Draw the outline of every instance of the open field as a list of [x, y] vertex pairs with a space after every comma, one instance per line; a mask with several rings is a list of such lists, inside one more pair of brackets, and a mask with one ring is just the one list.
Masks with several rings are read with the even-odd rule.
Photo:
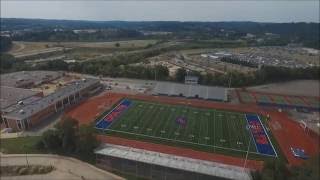
[[117, 48], [114, 44], [119, 43], [120, 46], [118, 48], [142, 48], [147, 46], [147, 45], [156, 43], [156, 40], [129, 40], [127, 41], [119, 41], [97, 42], [25, 42], [17, 41], [13, 42], [13, 46], [9, 53], [15, 54], [20, 53], [27, 53], [33, 51], [41, 51], [55, 47], [77, 48], [81, 47], [86, 48]]
[[154, 44], [158, 41], [154, 40], [129, 40], [127, 41], [118, 41], [100, 42], [65, 42], [59, 43], [63, 46], [68, 47], [76, 47], [95, 48], [116, 48], [115, 44], [118, 43], [119, 43], [120, 46], [117, 48], [141, 48], [145, 47], [150, 44]]
[[[145, 48], [156, 43], [156, 40], [130, 40], [126, 41], [119, 41], [97, 42], [23, 42], [17, 41], [13, 42], [13, 48], [8, 52], [17, 58], [24, 59], [28, 58], [29, 62], [31, 58], [50, 57], [55, 58], [57, 55], [61, 56], [61, 53], [66, 59], [77, 60], [89, 60], [94, 59], [99, 57], [110, 56], [115, 52], [119, 52], [130, 51]], [[117, 43], [120, 46], [116, 46]], [[43, 61], [45, 59], [39, 59]]]
[[42, 137], [35, 136], [32, 136], [28, 137], [11, 138], [7, 139], [0, 139], [1, 145], [0, 151], [3, 153], [17, 154], [32, 153], [43, 153], [42, 151], [36, 148], [36, 145], [41, 138]]
[[245, 103], [255, 103], [259, 105], [265, 105], [277, 107], [290, 108], [300, 108], [298, 109], [306, 108], [312, 110], [319, 110], [320, 106], [320, 98], [316, 96], [295, 96], [283, 94], [252, 91], [241, 90], [237, 90], [238, 97], [240, 102]]
[[319, 96], [320, 82], [316, 80], [295, 80], [297, 81], [293, 81], [285, 82], [268, 84], [256, 86], [253, 86], [246, 89], [262, 92], [271, 93], [278, 93], [292, 95], [312, 96]]
[[[131, 100], [125, 99], [112, 111], [98, 122], [96, 127], [103, 130], [108, 134], [141, 140], [192, 148], [202, 151], [216, 152], [224, 154], [239, 156], [244, 156], [249, 146], [251, 154], [255, 157], [262, 158], [276, 155], [273, 150], [267, 153], [259, 150], [259, 141], [257, 146], [257, 139], [253, 138], [252, 131], [248, 129], [247, 115], [244, 113], [230, 111], [211, 109], [198, 108], [189, 106], [173, 105], [136, 100]], [[272, 146], [271, 142], [267, 140], [269, 132], [265, 132], [266, 134], [264, 143]], [[128, 108], [120, 112], [119, 109], [125, 108], [122, 103], [130, 102]]]
[[14, 41], [13, 44], [13, 46], [9, 52], [9, 53], [13, 54], [20, 53], [28, 52], [36, 50], [41, 50], [48, 49], [49, 47], [47, 42], [26, 42]]

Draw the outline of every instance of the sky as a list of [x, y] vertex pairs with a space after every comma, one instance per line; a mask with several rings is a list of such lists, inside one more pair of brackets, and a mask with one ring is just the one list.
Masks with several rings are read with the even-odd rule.
[[144, 1], [140, 0], [132, 1], [120, 0], [116, 1], [100, 0], [89, 0], [85, 1], [69, 0], [60, 1], [58, 0], [45, 1], [39, 0], [34, 1], [24, 0], [1, 0], [1, 17], [12, 18], [29, 18], [52, 19], [87, 20], [109, 21], [110, 20], [137, 21], [244, 21], [267, 22], [319, 22], [319, 0], [293, 0], [289, 1], [277, 0], [272, 1], [264, 0], [251, 0], [247, 1], [235, 0], [229, 0], [221, 1], [215, 0], [197, 1], [187, 0], [189, 1], [177, 0], [173, 1], [167, 0], [154, 0]]

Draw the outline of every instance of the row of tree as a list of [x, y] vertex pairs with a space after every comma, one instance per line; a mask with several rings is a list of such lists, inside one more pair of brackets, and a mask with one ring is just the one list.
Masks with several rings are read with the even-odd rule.
[[[151, 51], [150, 52], [136, 53], [129, 56], [122, 55], [116, 56], [110, 58], [93, 61], [78, 62], [72, 63], [67, 63], [62, 60], [57, 60], [35, 65], [27, 64], [21, 61], [16, 61], [13, 56], [5, 54], [1, 54], [1, 73], [25, 70], [58, 70], [69, 71], [88, 74], [115, 77], [126, 77], [131, 78], [170, 81], [183, 82], [184, 78], [187, 73], [185, 69], [178, 69], [174, 77], [170, 77], [168, 68], [160, 65], [156, 66], [147, 66], [142, 64], [147, 57], [153, 56], [155, 52]], [[267, 83], [279, 82], [302, 79], [320, 79], [320, 67], [300, 68], [292, 68], [269, 66], [263, 66], [258, 70], [251, 73], [243, 73], [235, 71], [231, 71], [224, 74], [201, 74], [198, 72], [188, 72], [199, 77], [199, 83], [204, 85], [223, 86], [240, 87], [254, 85], [258, 85]]]
[[276, 160], [268, 161], [265, 162], [262, 171], [257, 171], [252, 173], [253, 180], [318, 180], [320, 176], [319, 169], [319, 155], [315, 156], [312, 156], [307, 160], [300, 166], [292, 166], [290, 167], [286, 166], [285, 162], [282, 161], [277, 159]]
[[143, 35], [139, 32], [135, 30], [121, 29], [113, 29], [109, 30], [108, 29], [104, 30], [97, 30], [94, 32], [81, 32], [77, 33], [71, 30], [49, 30], [33, 31], [29, 31], [17, 34], [12, 35], [12, 39], [16, 41], [59, 41], [57, 42], [64, 41], [106, 41], [113, 40], [138, 38], [142, 36]]
[[11, 49], [12, 45], [12, 41], [11, 38], [4, 36], [0, 36], [0, 53], [3, 52], [5, 52]]
[[[236, 71], [227, 72], [226, 74], [207, 74], [203, 75], [198, 72], [189, 72], [189, 74], [195, 75], [199, 77], [199, 83], [205, 85], [219, 86], [223, 86], [228, 87], [229, 85], [232, 87], [241, 87], [245, 86], [258, 85], [268, 83], [281, 82], [293, 80], [303, 79], [307, 79], [320, 80], [320, 67], [302, 68], [290, 68], [270, 66], [263, 66], [258, 70], [252, 73], [247, 73], [247, 74]], [[175, 76], [174, 80], [180, 82], [184, 82], [184, 77], [188, 72], [184, 69], [178, 69]]]
[[94, 161], [94, 150], [99, 144], [95, 136], [95, 130], [93, 129], [93, 125], [78, 125], [78, 121], [68, 118], [63, 118], [61, 122], [56, 125], [55, 129], [52, 129], [45, 132], [43, 134], [40, 141], [37, 144], [37, 148], [52, 153], [56, 153], [60, 154], [67, 155], [79, 158], [83, 160], [91, 162]]

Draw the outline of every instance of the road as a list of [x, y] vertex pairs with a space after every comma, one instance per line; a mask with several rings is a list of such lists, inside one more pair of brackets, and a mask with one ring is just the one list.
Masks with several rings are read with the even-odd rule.
[[[45, 154], [28, 154], [27, 158], [30, 165], [51, 165], [55, 167], [55, 170], [47, 174], [39, 175], [14, 176], [1, 177], [1, 180], [26, 180], [30, 179], [35, 180], [66, 180], [64, 179], [73, 180], [122, 180], [123, 178], [115, 175], [106, 171], [99, 169], [87, 163], [80, 161], [76, 159], [62, 156]], [[26, 165], [26, 156], [17, 154], [7, 155], [1, 154], [0, 157], [1, 160], [0, 163], [1, 166]]]

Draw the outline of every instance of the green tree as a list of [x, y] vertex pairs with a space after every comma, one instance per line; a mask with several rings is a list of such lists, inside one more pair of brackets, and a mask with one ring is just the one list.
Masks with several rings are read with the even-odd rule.
[[254, 180], [287, 180], [288, 178], [288, 170], [285, 163], [283, 161], [276, 159], [275, 160], [271, 160], [265, 161], [264, 166], [264, 167], [261, 172], [255, 171], [257, 172], [252, 173], [252, 176]]
[[187, 74], [185, 69], [183, 68], [179, 68], [176, 72], [175, 76], [175, 80], [179, 82], [184, 82], [184, 81], [186, 74]]
[[62, 142], [62, 148], [65, 152], [69, 152], [69, 153], [73, 152], [76, 148], [76, 137], [78, 129], [78, 123], [76, 120], [69, 118], [63, 118], [61, 122], [57, 125], [57, 129], [59, 129], [61, 134], [60, 134]]
[[15, 58], [12, 55], [8, 54], [0, 53], [0, 61], [1, 73], [6, 72], [13, 68], [13, 67], [16, 62]]
[[93, 151], [98, 145], [99, 144], [95, 136], [95, 131], [92, 127], [91, 125], [81, 125], [79, 128], [76, 145], [76, 152], [82, 156], [84, 158], [90, 159], [90, 156], [94, 156]]
[[159, 65], [154, 67], [154, 71], [156, 72], [157, 80], [165, 80], [167, 79], [169, 75], [169, 71], [167, 67]]
[[11, 38], [4, 36], [0, 36], [0, 52], [5, 52], [11, 49], [12, 45], [12, 41]]
[[320, 156], [318, 154], [317, 156], [313, 156], [306, 160], [305, 163], [300, 166], [291, 167], [290, 169], [291, 177], [288, 179], [293, 180], [302, 180], [300, 179], [307, 180], [318, 180], [320, 176], [319, 169], [319, 158]]
[[42, 140], [40, 142], [40, 146], [46, 148], [44, 149], [48, 149], [50, 151], [56, 152], [62, 149], [61, 148], [62, 143], [60, 135], [58, 130], [47, 130], [49, 131], [44, 132], [42, 136]]

